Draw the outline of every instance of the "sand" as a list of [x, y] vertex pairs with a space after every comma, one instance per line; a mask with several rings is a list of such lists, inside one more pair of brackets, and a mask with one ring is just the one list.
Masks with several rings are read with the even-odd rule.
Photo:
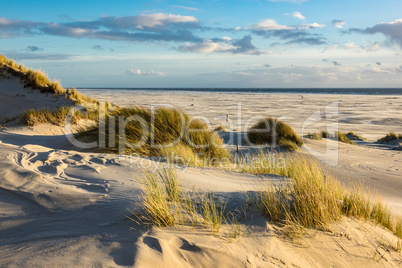
[[[368, 140], [355, 141], [360, 145], [356, 146], [340, 143], [336, 145], [337, 153], [334, 164], [330, 161], [324, 162], [324, 166], [328, 162], [334, 167], [327, 167], [331, 172], [347, 186], [349, 182], [360, 183], [374, 192], [378, 192], [393, 207], [396, 214], [402, 215], [402, 155], [400, 150], [393, 150], [402, 144], [401, 140], [388, 144], [377, 144], [376, 141], [390, 132], [402, 133], [402, 96], [390, 95], [353, 95], [329, 94], [236, 93], [185, 92], [174, 92], [130, 90], [119, 90], [115, 92], [111, 90], [81, 90], [86, 94], [102, 101], [108, 100], [121, 106], [140, 105], [152, 106], [156, 107], [160, 105], [178, 107], [193, 116], [203, 118], [210, 123], [211, 128], [222, 126], [229, 132], [222, 134], [226, 142], [232, 144], [239, 144], [244, 137], [244, 131], [262, 116], [273, 116], [289, 124], [301, 135], [327, 130], [331, 132], [337, 130], [344, 132], [352, 132], [363, 137]], [[318, 152], [325, 153], [325, 148], [330, 141], [317, 141], [305, 139], [306, 146]], [[321, 113], [318, 122], [314, 120], [317, 112]], [[326, 156], [321, 154], [318, 159], [325, 160]], [[229, 114], [229, 123], [225, 120]], [[240, 132], [240, 141], [236, 138]], [[235, 146], [228, 146], [233, 150]], [[232, 133], [234, 138], [229, 139]], [[335, 112], [329, 114], [328, 110]]]
[[[141, 186], [138, 180], [145, 168], [153, 170], [159, 168], [160, 163], [141, 157], [125, 158], [113, 155], [83, 151], [70, 144], [63, 133], [63, 127], [44, 125], [29, 128], [16, 125], [8, 125], [0, 130], [0, 267], [11, 267], [215, 267], [401, 267], [402, 255], [394, 250], [397, 244], [396, 237], [387, 230], [369, 223], [345, 218], [332, 226], [332, 232], [309, 231], [301, 241], [292, 241], [283, 234], [283, 229], [266, 221], [255, 208], [250, 208], [240, 225], [242, 235], [235, 239], [228, 237], [233, 226], [225, 224], [219, 234], [213, 236], [210, 230], [204, 226], [159, 228], [137, 225], [126, 217], [131, 213], [127, 210], [140, 211], [139, 205]], [[344, 144], [339, 145], [339, 164], [334, 167], [327, 167], [344, 181], [359, 180], [382, 193], [397, 214], [401, 211], [401, 153], [371, 143], [388, 131], [402, 132], [398, 123], [401, 118], [401, 98], [385, 96], [348, 96], [344, 101], [341, 118], [345, 121], [340, 124], [343, 131], [354, 131], [363, 136], [369, 138], [369, 142], [356, 146]], [[323, 109], [326, 105], [340, 96], [301, 96], [272, 94], [266, 99], [254, 94], [241, 96], [184, 92], [177, 94], [133, 93], [129, 96], [115, 96], [111, 101], [121, 105], [129, 104], [126, 100], [133, 100], [140, 105], [159, 101], [176, 105], [193, 115], [202, 115], [215, 120], [213, 126], [224, 124], [226, 113], [233, 119], [237, 110], [237, 101], [241, 99], [245, 117], [257, 114], [279, 116], [283, 114], [287, 116], [286, 120], [300, 132], [300, 118], [308, 117], [316, 109]], [[180, 167], [179, 172], [182, 186], [187, 190], [212, 191], [232, 209], [246, 204], [245, 193], [254, 193], [264, 181], [280, 182], [285, 179], [270, 175], [257, 176], [214, 168]], [[22, 88], [18, 81], [4, 80], [0, 82], [0, 99], [8, 105], [0, 105], [0, 115], [14, 116], [26, 108], [55, 107], [62, 101], [33, 92], [16, 96], [16, 92], [32, 92]], [[323, 150], [325, 141], [307, 141], [307, 146], [317, 150]], [[241, 125], [227, 129], [234, 132], [240, 130]], [[107, 99], [111, 97], [96, 93], [96, 97]], [[372, 122], [367, 125], [358, 121]], [[10, 107], [17, 107], [13, 112]]]

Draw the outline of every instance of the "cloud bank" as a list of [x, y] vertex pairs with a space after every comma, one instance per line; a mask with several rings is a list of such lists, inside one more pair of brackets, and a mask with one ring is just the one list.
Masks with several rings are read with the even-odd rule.
[[392, 42], [398, 44], [401, 48], [402, 46], [402, 19], [397, 19], [396, 21], [378, 24], [372, 27], [368, 27], [365, 29], [360, 29], [354, 28], [349, 30], [349, 33], [353, 33], [355, 32], [365, 34], [369, 34], [371, 35], [380, 33], [389, 38]]

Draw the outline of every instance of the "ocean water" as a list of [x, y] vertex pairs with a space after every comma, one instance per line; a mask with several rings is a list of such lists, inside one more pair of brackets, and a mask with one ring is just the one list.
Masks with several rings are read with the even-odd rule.
[[109, 91], [113, 90], [120, 91], [118, 90], [143, 91], [157, 91], [172, 92], [176, 91], [199, 92], [211, 92], [234, 93], [284, 93], [307, 94], [345, 94], [378, 95], [402, 95], [402, 88], [76, 88], [81, 90], [90, 91], [101, 91], [105, 90]]

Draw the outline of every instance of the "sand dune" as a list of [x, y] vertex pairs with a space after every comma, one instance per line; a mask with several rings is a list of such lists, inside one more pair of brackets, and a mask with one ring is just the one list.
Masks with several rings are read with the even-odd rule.
[[69, 101], [62, 97], [56, 97], [51, 94], [44, 94], [37, 90], [33, 90], [29, 88], [24, 88], [20, 81], [20, 79], [12, 76], [8, 75], [9, 79], [4, 78], [0, 76], [0, 82], [1, 86], [0, 91], [0, 107], [1, 105], [0, 122], [7, 118], [11, 118], [21, 114], [25, 111], [32, 109], [39, 109], [43, 108], [52, 109], [62, 106], [70, 105], [73, 103]]
[[[149, 170], [158, 168], [161, 163], [142, 157], [123, 158], [114, 155], [83, 151], [72, 146], [64, 136], [62, 127], [43, 125], [35, 127], [14, 126], [0, 128], [0, 228], [0, 266], [23, 267], [117, 267], [124, 266], [147, 267], [332, 267], [400, 267], [402, 256], [393, 249], [397, 244], [397, 239], [392, 233], [379, 226], [346, 218], [330, 227], [332, 232], [309, 231], [301, 241], [292, 241], [285, 235], [282, 228], [274, 224], [269, 224], [256, 208], [251, 207], [239, 225], [242, 233], [238, 239], [228, 238], [233, 225], [224, 225], [221, 232], [214, 236], [206, 226], [157, 228], [137, 225], [126, 217], [131, 214], [128, 210], [141, 211], [139, 204], [142, 186], [138, 179], [145, 167]], [[399, 193], [401, 189], [400, 172], [401, 154], [381, 147], [344, 145], [340, 146], [340, 165], [330, 170], [344, 179], [360, 180], [366, 185], [370, 185], [384, 195], [387, 202], [397, 211], [401, 209], [402, 200]], [[233, 209], [248, 203], [245, 193], [254, 193], [264, 181], [280, 182], [286, 179], [274, 175], [257, 176], [214, 168], [180, 167], [181, 183], [185, 190], [212, 191]], [[1, 101], [0, 116], [13, 116], [28, 108], [53, 107], [60, 105], [65, 101], [22, 88], [18, 81], [2, 80], [0, 84]], [[184, 109], [195, 114], [203, 110], [206, 115], [223, 119], [227, 111], [221, 108], [234, 102], [230, 97], [225, 104], [216, 102], [216, 97], [205, 96], [197, 97], [196, 110], [192, 111], [190, 106]], [[284, 95], [283, 105], [291, 105], [287, 112], [291, 122], [295, 122], [303, 109], [302, 100], [291, 103], [293, 96]], [[263, 108], [249, 107], [243, 106], [249, 114], [268, 113]], [[265, 107], [254, 94], [248, 97], [242, 94], [242, 99]], [[307, 145], [318, 150], [322, 149], [324, 141], [310, 141]], [[379, 121], [380, 115], [371, 115], [363, 120]], [[200, 102], [210, 103], [211, 110], [198, 107]], [[379, 129], [366, 134], [375, 137], [380, 134]], [[366, 128], [360, 126], [361, 135], [365, 135]], [[183, 99], [192, 98], [185, 92]], [[356, 105], [353, 111], [359, 111]], [[316, 107], [321, 107], [317, 100]]]

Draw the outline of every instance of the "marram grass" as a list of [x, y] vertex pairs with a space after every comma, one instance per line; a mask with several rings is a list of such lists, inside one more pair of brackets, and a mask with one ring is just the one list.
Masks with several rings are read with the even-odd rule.
[[268, 117], [259, 121], [248, 130], [247, 135], [247, 139], [250, 143], [258, 145], [267, 144], [274, 146], [282, 146], [291, 150], [295, 150], [296, 149], [303, 144], [302, 140], [294, 130], [287, 124], [274, 118]]
[[75, 89], [67, 90], [62, 87], [58, 81], [50, 81], [47, 74], [42, 70], [38, 70], [28, 69], [22, 65], [17, 64], [13, 59], [7, 59], [4, 55], [0, 55], [0, 74], [4, 74], [7, 73], [19, 78], [24, 85], [24, 87], [31, 88], [35, 90], [38, 90], [43, 93], [51, 93], [56, 96], [60, 96], [72, 101], [76, 104], [79, 104], [87, 102], [94, 103], [98, 103], [97, 101], [77, 92]]
[[260, 192], [260, 200], [264, 213], [271, 221], [280, 223], [292, 227], [295, 231], [299, 231], [300, 227], [315, 228], [326, 230], [330, 223], [338, 221], [343, 216], [347, 216], [372, 221], [390, 230], [400, 238], [402, 233], [401, 219], [393, 216], [390, 210], [378, 195], [368, 195], [363, 193], [368, 191], [359, 186], [355, 186], [352, 190], [348, 191], [343, 188], [338, 181], [324, 173], [318, 162], [306, 157], [297, 156], [287, 161], [286, 168], [276, 169], [272, 169], [273, 174], [285, 175], [293, 179], [289, 183], [278, 186], [270, 185]]
[[[222, 139], [202, 121], [193, 119], [185, 113], [178, 109], [168, 108], [160, 108], [153, 110], [139, 106], [134, 107], [118, 108], [106, 115], [105, 121], [104, 132], [99, 124], [80, 135], [92, 135], [95, 139], [102, 135], [105, 137], [106, 143], [104, 150], [112, 152], [120, 150], [120, 153], [145, 155], [146, 156], [163, 156], [172, 161], [176, 161], [181, 164], [198, 165], [202, 165], [206, 162], [212, 165], [226, 159], [231, 159], [231, 156], [225, 148]], [[197, 160], [202, 160], [198, 164]]]
[[[269, 221], [283, 225], [287, 235], [294, 239], [301, 236], [304, 228], [312, 228], [325, 231], [330, 230], [330, 224], [338, 221], [344, 216], [371, 221], [393, 232], [398, 238], [402, 240], [402, 219], [393, 216], [389, 209], [385, 206], [380, 198], [374, 195], [370, 196], [365, 195], [362, 187], [358, 186], [349, 191], [345, 190], [338, 181], [324, 174], [318, 162], [306, 157], [298, 156], [287, 160], [288, 166], [283, 169], [275, 170], [279, 174], [286, 174], [290, 177], [289, 181], [279, 185], [272, 185], [268, 184], [262, 187], [258, 193], [254, 203], [258, 205]], [[142, 205], [146, 212], [145, 219], [159, 227], [177, 225], [195, 225], [199, 224], [209, 227], [214, 235], [219, 232], [223, 223], [238, 224], [236, 219], [232, 219], [236, 212], [226, 210], [227, 201], [223, 205], [215, 201], [213, 193], [201, 194], [187, 194], [179, 184], [180, 179], [177, 173], [170, 168], [156, 173], [145, 173]], [[236, 234], [239, 228], [235, 226]]]
[[179, 176], [175, 169], [170, 167], [165, 169], [161, 169], [157, 172], [145, 172], [144, 175], [140, 180], [143, 184], [143, 190], [141, 205], [145, 211], [143, 216], [135, 216], [142, 221], [149, 222], [158, 227], [180, 225], [189, 225], [193, 226], [200, 224], [210, 228], [213, 234], [218, 233], [222, 224], [226, 219], [225, 205], [220, 205], [215, 201], [212, 193], [201, 194], [197, 193], [190, 194], [184, 192], [179, 184]]
[[[34, 126], [42, 124], [49, 123], [54, 125], [61, 126], [66, 122], [66, 118], [70, 115], [70, 111], [72, 107], [66, 106], [68, 107], [61, 107], [55, 110], [43, 109], [36, 110], [32, 109], [25, 112], [22, 117], [22, 122], [28, 126]], [[96, 120], [98, 117], [98, 110], [88, 110], [84, 112], [79, 111], [75, 112], [71, 117], [71, 123], [76, 124], [79, 120], [83, 119], [90, 120]]]

